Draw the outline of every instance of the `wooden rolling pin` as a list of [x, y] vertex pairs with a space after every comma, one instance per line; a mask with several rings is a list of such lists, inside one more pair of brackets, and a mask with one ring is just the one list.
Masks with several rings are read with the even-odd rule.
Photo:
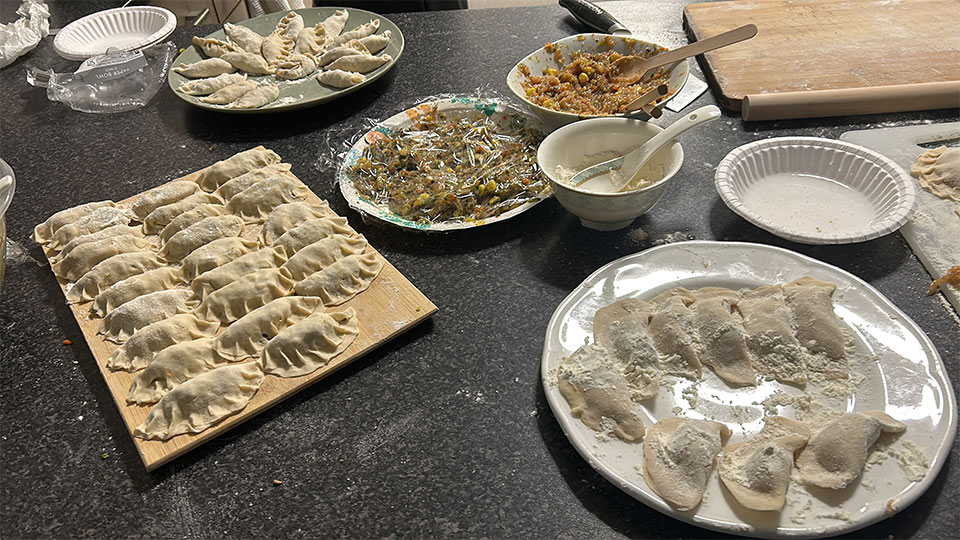
[[842, 89], [802, 91], [747, 95], [743, 98], [741, 112], [744, 121], [755, 121], [856, 115], [956, 108], [960, 107], [960, 81], [938, 82]]

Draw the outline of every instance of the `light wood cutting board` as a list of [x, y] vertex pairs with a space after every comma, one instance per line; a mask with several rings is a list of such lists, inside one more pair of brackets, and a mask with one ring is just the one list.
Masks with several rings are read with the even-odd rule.
[[752, 39], [705, 54], [708, 75], [718, 90], [720, 103], [729, 109], [740, 110], [741, 101], [745, 95], [797, 91], [842, 89], [939, 82], [960, 80], [960, 0], [735, 0], [687, 5], [683, 12], [691, 39], [702, 39], [751, 22], [758, 27], [758, 34]]
[[[358, 312], [359, 334], [353, 343], [342, 353], [334, 358], [325, 366], [310, 374], [292, 378], [283, 378], [267, 374], [259, 390], [244, 409], [199, 434], [185, 434], [176, 436], [166, 441], [144, 440], [133, 436], [134, 429], [140, 425], [153, 406], [128, 405], [125, 398], [136, 373], [109, 370], [106, 363], [118, 345], [104, 339], [97, 332], [102, 319], [90, 317], [91, 301], [69, 306], [89, 346], [119, 410], [144, 465], [148, 471], [156, 468], [210, 440], [329, 375], [436, 313], [437, 307], [428, 299], [390, 263], [383, 259], [384, 267], [368, 289], [341, 305], [327, 308], [328, 312], [351, 306]], [[243, 237], [256, 240], [260, 226], [244, 231]], [[306, 202], [317, 204], [321, 200], [308, 188]], [[176, 180], [195, 180], [202, 171], [197, 171]], [[139, 195], [117, 203], [128, 208]], [[67, 281], [57, 278], [65, 294]], [[48, 260], [55, 254], [54, 250], [46, 250]], [[377, 252], [368, 246], [366, 252]]]

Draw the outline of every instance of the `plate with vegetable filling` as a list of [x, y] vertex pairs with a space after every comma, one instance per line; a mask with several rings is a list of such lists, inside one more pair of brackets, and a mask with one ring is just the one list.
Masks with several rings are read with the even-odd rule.
[[918, 325], [869, 284], [839, 268], [781, 248], [751, 243], [694, 241], [659, 246], [612, 261], [591, 274], [558, 306], [547, 327], [540, 374], [549, 406], [572, 445], [603, 477], [646, 505], [669, 516], [703, 528], [741, 536], [768, 538], [819, 538], [854, 531], [901, 512], [933, 485], [949, 457], [957, 426], [957, 400], [939, 353]]
[[343, 159], [337, 175], [342, 193], [350, 206], [356, 210], [393, 225], [416, 230], [445, 231], [471, 228], [507, 219], [529, 209], [552, 194], [548, 181], [536, 163], [536, 150], [545, 133], [538, 120], [505, 103], [469, 97], [454, 97], [421, 104], [392, 116], [365, 133], [351, 148]]

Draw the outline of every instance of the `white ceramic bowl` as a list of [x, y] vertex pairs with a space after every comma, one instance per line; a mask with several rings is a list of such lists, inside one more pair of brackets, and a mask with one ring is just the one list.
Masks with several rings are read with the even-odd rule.
[[70, 23], [57, 34], [54, 40], [54, 48], [60, 56], [70, 60], [84, 60], [89, 57], [105, 53], [108, 48], [113, 47], [121, 51], [128, 51], [144, 47], [160, 41], [170, 35], [176, 27], [176, 16], [165, 8], [150, 6], [136, 6], [132, 7], [109, 9], [88, 15]]
[[753, 142], [734, 149], [718, 165], [715, 180], [717, 191], [730, 209], [748, 221], [778, 236], [796, 242], [810, 244], [842, 244], [871, 240], [898, 230], [909, 218], [916, 203], [916, 191], [911, 178], [890, 159], [860, 146], [836, 140], [811, 137], [782, 137]]
[[[520, 73], [520, 66], [525, 65], [531, 74], [540, 74], [547, 68], [563, 69], [562, 65], [555, 60], [554, 55], [542, 48], [531, 53], [510, 70], [507, 77], [507, 85], [516, 96], [529, 106], [548, 128], [554, 128], [565, 125], [580, 119], [600, 117], [622, 117], [627, 116], [649, 120], [649, 115], [642, 111], [637, 111], [628, 115], [581, 115], [547, 109], [529, 101], [521, 84], [525, 77]], [[588, 53], [602, 53], [611, 49], [606, 43], [609, 38], [614, 42], [613, 49], [624, 55], [639, 54], [653, 49], [659, 45], [629, 37], [606, 34], [580, 34], [565, 38], [553, 43], [562, 53], [564, 59], [569, 59], [572, 52], [577, 51]], [[687, 80], [689, 68], [687, 60], [682, 60], [669, 71], [667, 83], [669, 93], [666, 101], [678, 93]]]
[[581, 219], [583, 225], [594, 230], [607, 231], [617, 230], [628, 226], [634, 219], [650, 210], [660, 199], [668, 181], [676, 174], [683, 162], [683, 151], [680, 143], [674, 142], [660, 149], [648, 162], [651, 169], [661, 171], [664, 175], [654, 183], [642, 189], [619, 193], [600, 193], [574, 188], [560, 181], [558, 166], [571, 170], [582, 170], [585, 157], [612, 151], [622, 154], [648, 140], [661, 131], [660, 127], [638, 119], [615, 118], [594, 118], [570, 124], [556, 130], [543, 140], [538, 150], [538, 164], [550, 180], [555, 195], [562, 206]]

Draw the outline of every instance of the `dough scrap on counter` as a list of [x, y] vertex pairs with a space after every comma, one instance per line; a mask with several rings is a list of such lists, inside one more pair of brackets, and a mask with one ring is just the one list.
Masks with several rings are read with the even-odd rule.
[[731, 433], [725, 425], [711, 421], [669, 417], [661, 420], [648, 429], [644, 442], [643, 474], [647, 483], [655, 493], [677, 509], [683, 511], [693, 509], [700, 503], [717, 454]]

